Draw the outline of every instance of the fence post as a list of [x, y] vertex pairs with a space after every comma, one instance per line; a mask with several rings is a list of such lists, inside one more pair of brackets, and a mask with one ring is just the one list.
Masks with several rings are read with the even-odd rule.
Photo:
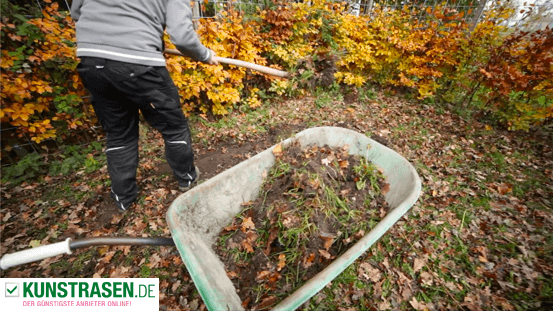
[[199, 0], [195, 0], [193, 3], [193, 18], [196, 19], [200, 17], [200, 11]]
[[360, 12], [360, 0], [354, 1], [356, 0], [352, 0], [351, 2], [350, 0], [350, 5], [352, 5], [352, 7], [351, 14], [355, 16], [359, 16]]
[[201, 0], [196, 0], [193, 2], [192, 13], [193, 11], [193, 16], [192, 20], [193, 22], [194, 30], [198, 31], [198, 21], [200, 17], [200, 10], [199, 1]]
[[472, 32], [478, 23], [482, 15], [483, 11], [486, 6], [487, 2], [487, 0], [480, 0], [479, 2], [473, 23], [471, 27], [470, 32]]

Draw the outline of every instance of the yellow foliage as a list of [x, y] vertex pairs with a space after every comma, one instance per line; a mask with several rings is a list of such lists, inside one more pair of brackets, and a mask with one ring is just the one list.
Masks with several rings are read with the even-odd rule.
[[256, 108], [260, 106], [261, 106], [261, 102], [259, 99], [258, 94], [260, 90], [259, 89], [254, 87], [249, 91], [249, 95], [245, 102], [250, 108]]
[[[85, 127], [90, 124], [90, 116], [83, 112], [81, 97], [85, 95], [85, 91], [74, 69], [77, 61], [73, 44], [75, 34], [71, 17], [58, 12], [58, 3], [54, 3], [44, 9], [42, 17], [23, 22], [2, 25], [2, 66], [1, 77], [2, 81], [0, 118], [2, 122], [8, 122], [12, 125], [17, 126], [20, 135], [27, 134], [37, 143], [55, 137], [57, 132], [50, 120], [58, 120], [58, 126], [69, 128]], [[63, 104], [66, 112], [56, 111], [56, 103]], [[12, 40], [6, 42], [5, 35]]]
[[[492, 49], [502, 44], [504, 26], [499, 26], [497, 21], [514, 12], [507, 10], [491, 10], [485, 19], [469, 34], [470, 26], [464, 20], [463, 15], [438, 5], [434, 9], [412, 10], [407, 7], [391, 10], [375, 6], [370, 17], [346, 14], [344, 5], [325, 0], [280, 5], [277, 9], [260, 12], [259, 16], [245, 21], [238, 11], [222, 12], [220, 17], [200, 20], [197, 31], [204, 45], [215, 51], [218, 56], [232, 58], [267, 66], [293, 69], [301, 59], [326, 51], [333, 51], [339, 56], [335, 78], [338, 83], [359, 87], [369, 82], [410, 88], [417, 91], [420, 99], [437, 95], [454, 99], [454, 89], [470, 89], [473, 85], [473, 73], [479, 65], [487, 62]], [[73, 43], [75, 36], [72, 19], [58, 12], [57, 3], [45, 8], [43, 17], [27, 22], [39, 31], [40, 36], [29, 40], [31, 34], [23, 34], [15, 22], [2, 24], [1, 78], [2, 82], [0, 120], [19, 127], [37, 142], [54, 137], [60, 130], [86, 128], [93, 120], [92, 108], [82, 104], [81, 97], [86, 93], [75, 70], [77, 62]], [[261, 106], [259, 85], [271, 83], [266, 92], [281, 95], [294, 88], [289, 80], [273, 79], [259, 73], [228, 65], [213, 66], [193, 61], [187, 58], [167, 55], [167, 67], [180, 94], [183, 111], [187, 115], [196, 111], [218, 115], [227, 114], [231, 107], [241, 103], [253, 108]], [[533, 109], [534, 113], [511, 120], [513, 124], [548, 118], [553, 114], [551, 104], [542, 107], [530, 106], [524, 101], [513, 101], [514, 110]], [[547, 100], [551, 99], [553, 84], [549, 78], [532, 85], [532, 94], [545, 94]], [[519, 49], [512, 49], [511, 54], [531, 69], [534, 64], [522, 54], [527, 46], [520, 42]], [[419, 21], [412, 16], [427, 15], [428, 18]], [[175, 48], [166, 35], [166, 47]]]
[[[265, 78], [256, 72], [247, 72], [244, 68], [233, 66], [225, 66], [221, 65], [215, 66], [198, 63], [184, 57], [170, 56], [167, 60], [167, 66], [176, 85], [179, 89], [184, 112], [188, 114], [197, 109], [205, 113], [210, 112], [215, 115], [223, 115], [228, 113], [228, 108], [241, 101], [241, 93], [244, 88], [244, 80], [251, 75], [256, 75], [263, 79]], [[214, 51], [220, 57], [237, 59], [261, 65], [266, 65], [267, 61], [262, 55], [263, 49], [258, 27], [255, 23], [247, 23], [243, 22], [239, 12], [223, 12], [220, 19], [202, 19], [197, 30], [203, 44]], [[167, 35], [165, 40], [168, 47], [173, 47]], [[254, 101], [252, 106], [257, 106]]]

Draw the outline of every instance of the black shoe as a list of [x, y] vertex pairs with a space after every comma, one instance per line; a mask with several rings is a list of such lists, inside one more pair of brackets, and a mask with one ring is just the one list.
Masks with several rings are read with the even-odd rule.
[[132, 205], [134, 202], [134, 201], [126, 205], [119, 201], [118, 197], [112, 190], [111, 192], [111, 197], [114, 199], [115, 203], [115, 204], [118, 208], [119, 212], [124, 213], [129, 210]]
[[197, 166], [195, 166], [196, 176], [197, 177], [193, 180], [186, 181], [181, 183], [180, 181], [179, 184], [179, 191], [184, 192], [188, 191], [189, 190], [194, 186], [196, 185], [198, 181], [200, 176], [200, 172]]

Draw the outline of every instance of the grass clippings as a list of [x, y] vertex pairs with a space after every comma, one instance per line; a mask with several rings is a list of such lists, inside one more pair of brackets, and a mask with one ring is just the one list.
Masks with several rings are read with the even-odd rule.
[[278, 160], [267, 176], [258, 199], [244, 204], [244, 209], [221, 233], [215, 250], [221, 258], [245, 308], [251, 310], [263, 310], [276, 304], [322, 270], [368, 232], [386, 213], [387, 207], [383, 194], [387, 186], [378, 168], [364, 158], [356, 155], [349, 155], [347, 146], [336, 148], [311, 146], [302, 149], [297, 143], [284, 150], [278, 145], [273, 152]]

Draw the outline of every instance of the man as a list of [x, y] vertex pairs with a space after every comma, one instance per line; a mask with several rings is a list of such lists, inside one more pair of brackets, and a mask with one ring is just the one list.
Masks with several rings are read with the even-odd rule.
[[165, 29], [180, 52], [196, 60], [217, 66], [215, 53], [201, 44], [193, 27], [191, 11], [188, 0], [74, 0], [71, 9], [72, 18], [76, 21], [77, 55], [81, 60], [77, 69], [85, 87], [90, 91], [95, 112], [107, 136], [106, 154], [111, 182], [111, 195], [120, 211], [127, 211], [137, 197], [136, 170], [138, 166], [138, 134], [139, 109], [150, 124], [162, 133], [165, 143], [165, 154], [182, 191], [188, 190], [198, 178], [199, 173], [194, 165], [188, 122], [181, 109], [179, 94], [165, 66], [163, 35]]

